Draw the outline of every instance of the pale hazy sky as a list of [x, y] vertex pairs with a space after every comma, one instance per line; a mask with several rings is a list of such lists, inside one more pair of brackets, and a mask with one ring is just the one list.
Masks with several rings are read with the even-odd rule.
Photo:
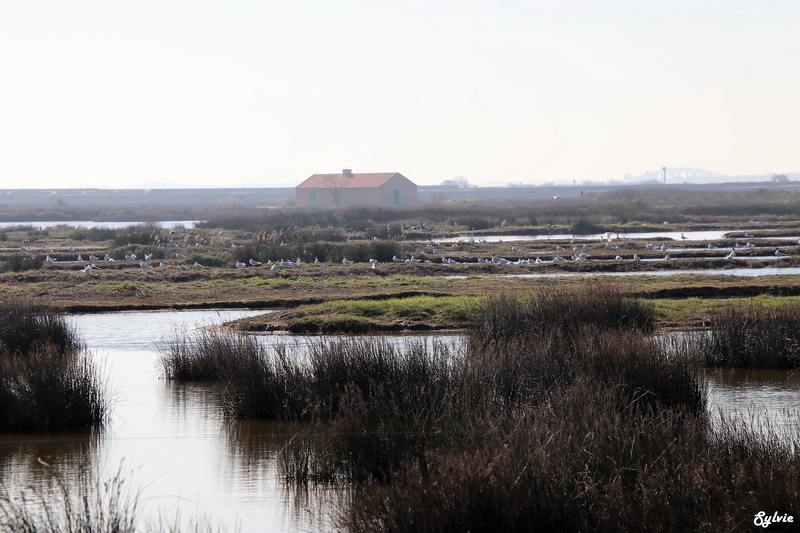
[[138, 187], [156, 184], [191, 186], [293, 186], [312, 174], [351, 168], [356, 172], [398, 171], [420, 184], [433, 184], [462, 175], [473, 184], [615, 179], [667, 166], [691, 166], [734, 175], [800, 171], [800, 2], [793, 0], [470, 1], [136, 0], [29, 0], [3, 3], [0, 9], [0, 187]]

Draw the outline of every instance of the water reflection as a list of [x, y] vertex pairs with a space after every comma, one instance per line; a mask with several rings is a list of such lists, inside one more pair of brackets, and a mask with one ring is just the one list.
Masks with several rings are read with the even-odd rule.
[[723, 417], [740, 422], [755, 428], [776, 429], [790, 431], [798, 427], [800, 420], [800, 374], [794, 370], [754, 369], [741, 369], [721, 368], [705, 370], [709, 385], [709, 412], [716, 417]]

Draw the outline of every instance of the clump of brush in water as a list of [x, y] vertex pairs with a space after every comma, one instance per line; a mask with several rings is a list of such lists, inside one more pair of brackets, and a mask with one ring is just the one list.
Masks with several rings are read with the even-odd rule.
[[710, 314], [708, 330], [694, 335], [704, 354], [704, 365], [711, 367], [775, 368], [800, 368], [800, 304], [795, 303], [767, 306], [750, 303], [736, 303], [723, 306]]
[[82, 349], [76, 332], [67, 323], [64, 317], [45, 307], [24, 301], [16, 302], [7, 300], [0, 303], [0, 431], [6, 432], [15, 431], [87, 430], [102, 426], [106, 421], [110, 409], [99, 371], [88, 353]]

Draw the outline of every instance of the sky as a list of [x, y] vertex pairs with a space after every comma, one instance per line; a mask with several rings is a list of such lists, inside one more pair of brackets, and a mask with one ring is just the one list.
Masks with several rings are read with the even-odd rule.
[[798, 132], [800, 125], [800, 3], [795, 0], [694, 0], [648, 1], [430, 0], [317, 0], [28, 0], [0, 6], [0, 188], [99, 187], [103, 188], [293, 186], [315, 173], [396, 171], [423, 186], [461, 177], [474, 185], [614, 180], [666, 167], [695, 167], [732, 176], [800, 171]]

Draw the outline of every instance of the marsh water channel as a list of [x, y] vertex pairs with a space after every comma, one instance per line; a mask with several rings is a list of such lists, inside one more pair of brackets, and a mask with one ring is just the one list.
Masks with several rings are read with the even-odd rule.
[[[307, 428], [278, 423], [224, 420], [214, 406], [212, 387], [199, 383], [175, 384], [162, 379], [158, 365], [161, 342], [208, 325], [257, 314], [265, 311], [212, 311], [125, 312], [70, 316], [70, 320], [102, 368], [115, 403], [110, 424], [100, 435], [0, 435], [0, 476], [6, 489], [21, 490], [47, 475], [43, 461], [60, 469], [68, 483], [86, 483], [80, 472], [87, 467], [98, 474], [100, 480], [109, 479], [122, 467], [141, 496], [139, 506], [146, 520], [167, 519], [179, 512], [182, 520], [205, 515], [228, 531], [321, 531], [333, 529], [333, 517], [350, 496], [347, 490], [323, 487], [301, 488], [286, 485], [280, 478], [276, 457], [288, 439]], [[793, 413], [800, 412], [800, 378], [789, 372], [724, 370], [708, 372], [711, 402], [708, 409], [744, 417], [763, 416], [778, 424], [794, 424]], [[260, 336], [267, 343], [285, 343], [302, 358], [303, 347], [312, 337]], [[420, 336], [390, 336], [390, 342], [403, 343]], [[436, 336], [447, 343], [461, 343], [460, 336]]]

